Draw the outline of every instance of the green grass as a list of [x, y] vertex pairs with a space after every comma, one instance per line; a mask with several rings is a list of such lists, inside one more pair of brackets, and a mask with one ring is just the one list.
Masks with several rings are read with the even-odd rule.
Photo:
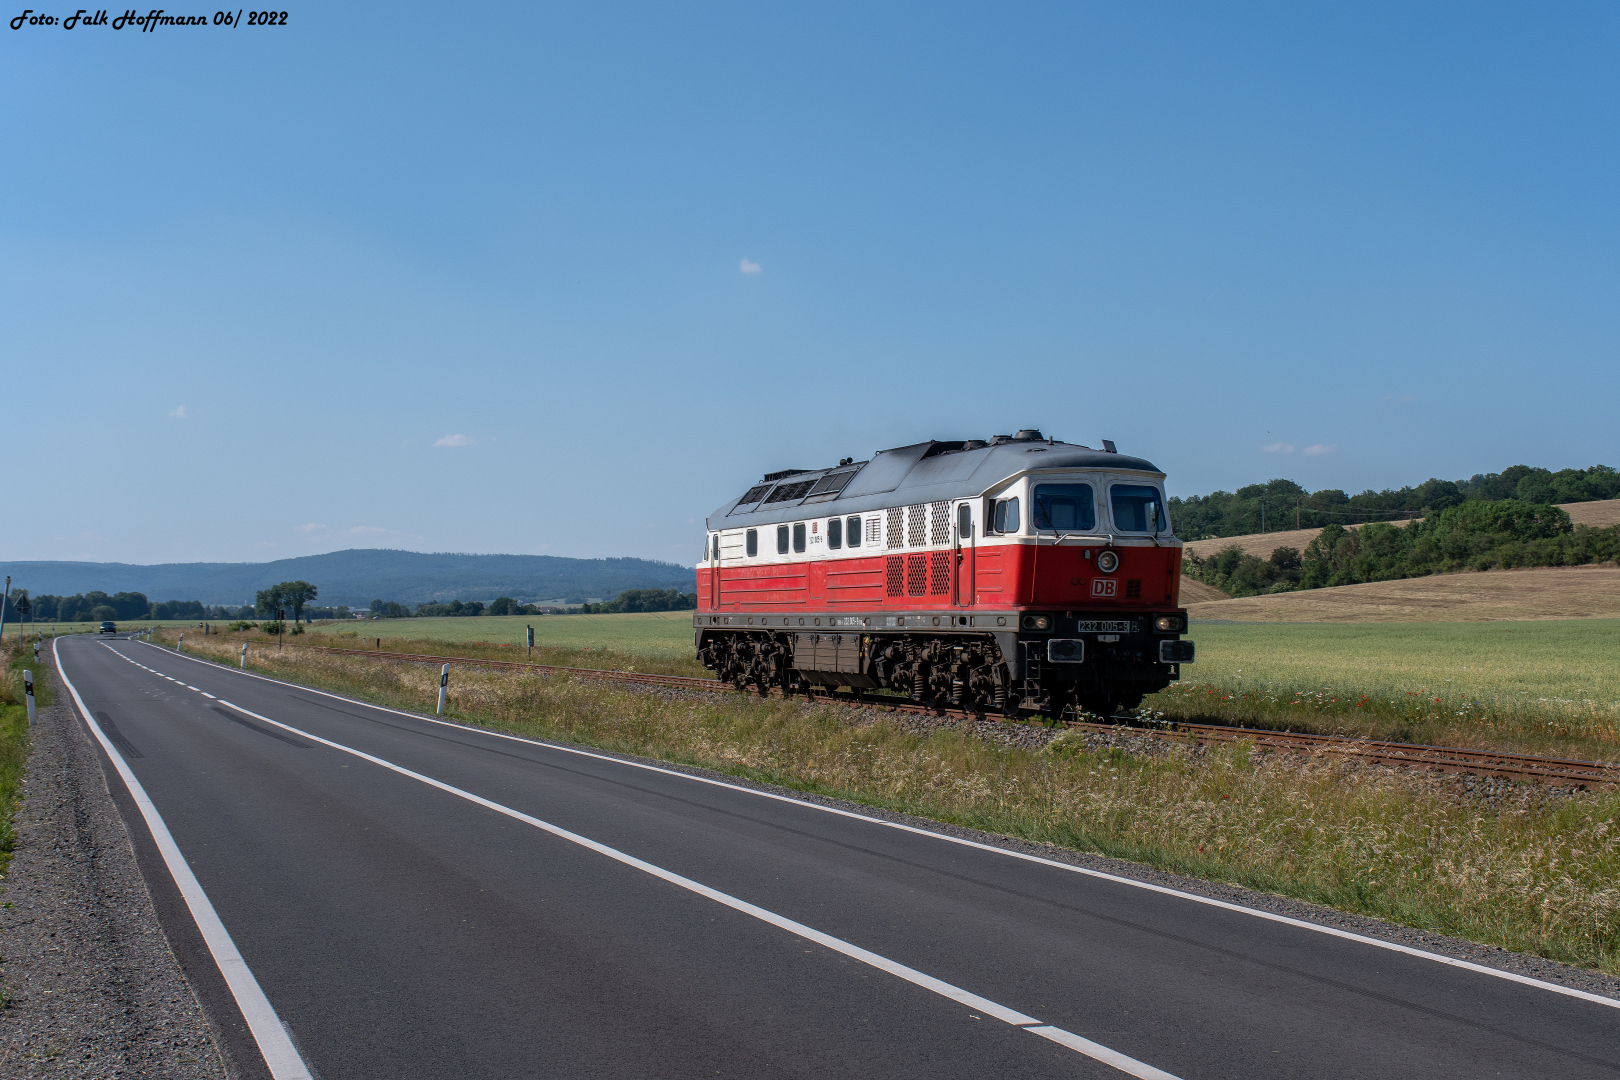
[[1195, 624], [1190, 636], [1198, 643], [1198, 661], [1183, 669], [1183, 682], [1143, 703], [1171, 718], [1206, 719], [1405, 740], [1613, 758], [1620, 750], [1620, 619], [1528, 622], [1357, 624]]
[[523, 646], [527, 626], [534, 626], [536, 648], [595, 649], [659, 659], [690, 658], [693, 654], [692, 611], [601, 615], [465, 617], [423, 618], [367, 621], [359, 623], [333, 622], [312, 627], [312, 636], [356, 634], [359, 639], [382, 637], [385, 646], [397, 639]]
[[7, 634], [5, 640], [3, 679], [0, 679], [0, 877], [8, 869], [15, 843], [14, 817], [20, 803], [22, 782], [28, 756], [29, 738], [23, 676], [23, 669], [33, 669], [37, 706], [42, 708], [51, 702], [51, 684], [48, 672], [48, 662], [43, 653], [40, 664], [33, 663], [32, 647]]

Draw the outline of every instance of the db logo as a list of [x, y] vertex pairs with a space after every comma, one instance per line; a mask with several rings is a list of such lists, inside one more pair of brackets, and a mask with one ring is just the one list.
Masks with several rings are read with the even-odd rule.
[[1092, 597], [1111, 598], [1116, 596], [1117, 582], [1113, 579], [1093, 578], [1091, 593]]

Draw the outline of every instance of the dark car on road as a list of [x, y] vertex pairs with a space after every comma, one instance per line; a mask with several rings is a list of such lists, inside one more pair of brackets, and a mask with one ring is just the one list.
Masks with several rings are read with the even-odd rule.
[[117, 632], [116, 624], [111, 621], [104, 621], [99, 625], [98, 633], [109, 634]]

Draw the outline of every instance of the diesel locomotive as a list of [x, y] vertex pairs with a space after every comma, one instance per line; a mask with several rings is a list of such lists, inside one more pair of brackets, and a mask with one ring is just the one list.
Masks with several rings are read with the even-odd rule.
[[1163, 492], [1164, 473], [1147, 460], [1118, 453], [1109, 440], [1098, 450], [1045, 438], [1038, 430], [984, 440], [932, 441], [878, 452], [867, 461], [844, 460], [829, 469], [775, 471], [708, 517], [703, 559], [698, 565], [695, 643], [701, 663], [738, 687], [801, 693], [815, 687], [894, 691], [935, 706], [1010, 714], [1033, 709], [1059, 718], [1070, 710], [1106, 715], [1138, 706], [1144, 694], [1166, 688], [1195, 657], [1179, 595], [1182, 544], [1172, 533]]

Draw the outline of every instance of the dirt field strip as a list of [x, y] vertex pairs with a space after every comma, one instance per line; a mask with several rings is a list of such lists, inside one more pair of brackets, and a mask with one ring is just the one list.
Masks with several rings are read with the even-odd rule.
[[1455, 622], [1599, 618], [1620, 618], [1620, 566], [1585, 566], [1455, 573], [1244, 598], [1196, 602], [1184, 591], [1184, 601], [1193, 619], [1256, 622]]

